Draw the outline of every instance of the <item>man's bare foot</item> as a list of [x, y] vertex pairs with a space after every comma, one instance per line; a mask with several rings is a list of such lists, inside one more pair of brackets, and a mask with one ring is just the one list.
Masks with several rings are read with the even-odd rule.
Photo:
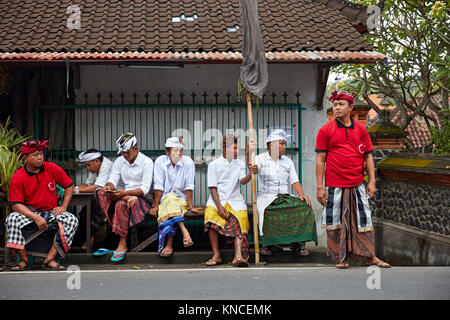
[[10, 268], [11, 271], [20, 271], [28, 269], [29, 265], [29, 264], [28, 260], [25, 260], [21, 259], [17, 265]]
[[349, 268], [349, 264], [347, 260], [346, 260], [341, 263], [336, 264], [336, 268], [341, 269], [345, 269]]
[[165, 247], [161, 252], [160, 256], [163, 257], [170, 257], [173, 253], [173, 248]]
[[222, 259], [221, 256], [214, 256], [213, 254], [213, 257], [209, 259], [209, 260], [205, 262], [205, 265], [209, 266], [213, 266], [218, 265], [222, 263]]
[[248, 261], [247, 261], [241, 257], [233, 259], [232, 264], [239, 267], [248, 267], [249, 265]]
[[381, 268], [389, 268], [391, 267], [390, 264], [387, 263], [383, 261], [376, 257], [369, 257], [371, 258], [366, 258], [366, 265], [375, 265]]
[[48, 270], [48, 269], [53, 270], [65, 270], [66, 268], [62, 266], [57, 262], [56, 262], [54, 258], [48, 259], [50, 260], [45, 259], [42, 265], [42, 268]]
[[183, 233], [183, 243], [184, 247], [189, 247], [193, 245], [194, 244], [191, 238], [189, 233], [187, 232], [185, 233]]
[[[91, 246], [91, 248], [93, 247], [94, 243], [94, 236], [91, 236], [90, 242]], [[86, 242], [85, 244], [84, 242], [81, 248], [84, 250], [87, 250]]]

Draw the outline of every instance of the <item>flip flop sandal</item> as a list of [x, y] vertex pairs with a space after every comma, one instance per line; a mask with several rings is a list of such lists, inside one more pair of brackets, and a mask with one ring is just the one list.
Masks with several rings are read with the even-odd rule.
[[[113, 252], [113, 256], [111, 256], [110, 260], [113, 262], [119, 262], [123, 260], [125, 258], [127, 251], [118, 252], [114, 251]], [[118, 259], [117, 256], [120, 256]]]
[[238, 267], [249, 267], [249, 263], [245, 260], [244, 259], [240, 259], [240, 261], [239, 259], [235, 265]]
[[387, 263], [381, 260], [377, 260], [376, 262], [369, 264], [366, 263], [366, 265], [370, 266], [371, 265], [375, 265], [379, 267], [380, 268], [391, 268], [391, 266]]
[[272, 251], [270, 249], [266, 248], [262, 248], [260, 252], [261, 255], [264, 256], [268, 256], [268, 257], [272, 256]]
[[[10, 268], [10, 271], [21, 271], [28, 270], [29, 268], [29, 262], [21, 259], [17, 265]], [[25, 266], [23, 267], [20, 266], [20, 262], [24, 262], [25, 264]]]
[[[51, 270], [58, 271], [65, 270], [67, 269], [59, 264], [59, 262], [58, 264], [54, 258], [48, 261], [43, 263], [42, 266], [42, 270]], [[56, 267], [52, 267], [48, 265], [52, 262], [53, 262], [57, 263]]]
[[336, 267], [336, 268], [341, 269], [346, 269], [350, 268], [350, 266], [348, 262], [344, 264], [343, 262], [342, 265], [338, 266], [337, 264]]
[[307, 256], [311, 253], [306, 249], [301, 247], [298, 247], [296, 250], [297, 254], [299, 254], [301, 256]]
[[100, 256], [111, 253], [114, 251], [105, 248], [101, 248], [99, 249], [95, 252], [92, 253], [93, 256]]
[[[204, 265], [209, 266], [216, 266], [221, 264], [224, 262], [221, 260], [214, 259], [210, 259], [204, 263], [206, 264]], [[213, 263], [208, 263], [208, 262], [212, 262]]]
[[161, 254], [159, 256], [163, 258], [167, 258], [173, 255], [173, 249], [172, 252], [170, 254], [166, 254], [161, 252]]
[[190, 242], [186, 243], [187, 242], [183, 240], [183, 245], [185, 248], [190, 247], [195, 243], [191, 240]]

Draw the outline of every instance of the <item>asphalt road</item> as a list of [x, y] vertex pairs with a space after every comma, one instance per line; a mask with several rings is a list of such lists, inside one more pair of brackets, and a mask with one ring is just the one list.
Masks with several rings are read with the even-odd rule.
[[65, 271], [55, 272], [50, 271], [0, 272], [0, 300], [19, 299], [61, 299], [66, 300], [138, 299], [163, 300], [167, 299], [178, 300], [248, 300], [337, 299], [367, 299], [371, 300], [382, 299], [388, 300], [403, 299], [450, 299], [450, 267], [393, 267], [389, 269], [379, 269], [369, 270], [365, 267], [354, 267], [344, 270], [339, 270], [333, 267], [289, 267], [229, 268], [225, 267], [210, 269], [204, 268], [163, 269], [125, 268], [121, 270], [85, 270], [81, 266], [81, 271], [69, 272]]

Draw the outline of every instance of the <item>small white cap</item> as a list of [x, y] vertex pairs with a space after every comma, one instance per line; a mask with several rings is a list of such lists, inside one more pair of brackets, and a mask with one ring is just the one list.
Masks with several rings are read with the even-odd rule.
[[289, 135], [282, 129], [274, 129], [269, 135], [266, 140], [266, 144], [273, 141], [277, 141], [282, 140], [286, 141], [288, 137], [292, 136], [290, 135]]
[[165, 144], [165, 148], [180, 148], [182, 149], [184, 147], [182, 143], [178, 137], [171, 137], [167, 139]]

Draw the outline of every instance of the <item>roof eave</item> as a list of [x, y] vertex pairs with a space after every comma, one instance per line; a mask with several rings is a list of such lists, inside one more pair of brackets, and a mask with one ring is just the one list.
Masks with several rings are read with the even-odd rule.
[[[19, 63], [17, 64], [30, 63], [65, 63], [68, 58], [71, 62], [86, 63], [102, 63], [111, 64], [129, 62], [157, 62], [161, 63], [180, 62], [188, 64], [193, 63], [235, 64], [242, 62], [242, 56], [240, 52], [150, 52], [118, 52], [114, 53], [108, 52], [71, 52], [67, 53], [63, 52], [35, 52], [17, 53], [0, 53], [0, 62]], [[283, 51], [281, 52], [266, 52], [266, 59], [269, 64], [282, 63], [356, 63], [361, 64], [374, 63], [388, 59], [385, 55], [374, 51]]]

